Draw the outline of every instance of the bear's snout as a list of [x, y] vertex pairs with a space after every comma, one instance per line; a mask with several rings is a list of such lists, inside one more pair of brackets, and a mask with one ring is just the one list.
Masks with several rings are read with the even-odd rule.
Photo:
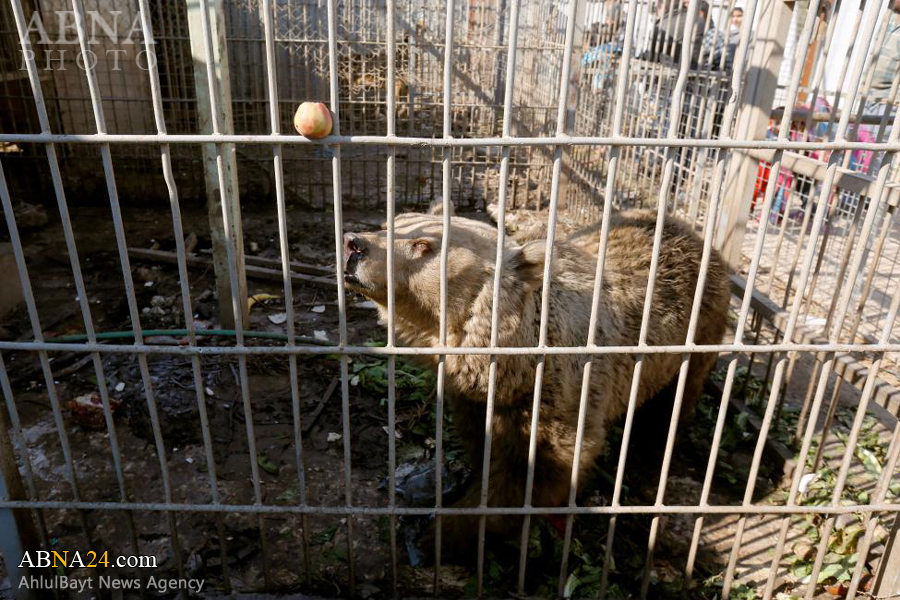
[[356, 273], [357, 267], [368, 251], [364, 242], [361, 238], [353, 234], [344, 234], [344, 258], [345, 262], [344, 271], [344, 280], [353, 283], [359, 282]]

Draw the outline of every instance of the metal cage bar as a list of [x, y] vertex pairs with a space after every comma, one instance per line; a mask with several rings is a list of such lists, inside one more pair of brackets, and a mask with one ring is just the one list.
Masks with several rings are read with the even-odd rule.
[[[273, 165], [276, 189], [276, 203], [285, 305], [286, 310], [287, 338], [288, 346], [296, 343], [294, 311], [293, 286], [290, 277], [290, 261], [285, 200], [283, 162], [283, 146], [277, 144], [273, 149]], [[297, 356], [288, 356], [293, 420], [293, 431], [298, 484], [298, 498], [300, 505], [307, 505], [306, 464], [303, 449], [299, 389]], [[278, 91], [275, 64], [274, 32], [271, 0], [264, 0], [264, 23], [266, 47], [266, 65], [269, 102], [269, 118], [272, 135], [280, 134], [280, 118], [278, 104]], [[305, 514], [301, 518], [304, 567], [307, 585], [311, 584], [312, 576], [308, 521]]]

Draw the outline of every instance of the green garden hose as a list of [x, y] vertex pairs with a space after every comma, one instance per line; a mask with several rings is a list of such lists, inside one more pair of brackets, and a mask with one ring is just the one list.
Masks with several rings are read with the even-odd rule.
[[[248, 338], [268, 339], [282, 341], [287, 341], [288, 337], [285, 333], [243, 330], [243, 335]], [[187, 336], [188, 330], [183, 329], [149, 329], [142, 332], [145, 338], [165, 336]], [[97, 333], [95, 335], [98, 341], [107, 340], [134, 339], [134, 331], [113, 331]], [[196, 336], [207, 336], [236, 337], [238, 331], [231, 329], [195, 329]], [[58, 343], [76, 343], [88, 341], [88, 336], [84, 334], [74, 334], [45, 339], [47, 342]], [[329, 342], [305, 336], [295, 336], [295, 342], [308, 345], [328, 346], [333, 345]]]

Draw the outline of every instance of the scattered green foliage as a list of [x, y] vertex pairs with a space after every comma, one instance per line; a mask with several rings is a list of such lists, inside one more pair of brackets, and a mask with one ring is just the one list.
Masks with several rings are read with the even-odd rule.
[[[759, 432], [751, 422], [751, 414], [759, 422], [764, 415], [769, 398], [770, 384], [749, 371], [746, 366], [738, 366], [735, 371], [731, 395], [742, 400], [747, 411], [737, 411], [730, 406], [727, 413], [717, 460], [715, 476], [718, 481], [732, 485], [745, 485], [749, 472], [749, 462], [746, 455], [748, 449], [751, 457]], [[692, 442], [703, 448], [707, 453], [710, 446], [710, 431], [714, 430], [719, 413], [720, 397], [714, 397], [704, 394], [700, 400], [694, 417], [696, 424], [689, 432]], [[795, 434], [799, 416], [798, 408], [785, 404], [781, 408], [777, 418], [772, 420], [767, 438], [778, 442], [790, 450], [798, 450]], [[721, 384], [726, 381], [727, 369], [723, 368], [712, 372], [709, 378]], [[770, 478], [773, 465], [764, 460], [760, 465], [759, 477]]]
[[385, 544], [390, 544], [390, 518], [386, 515], [382, 515], [377, 519], [376, 524], [379, 540]]
[[743, 584], [741, 584], [734, 587], [731, 591], [730, 596], [730, 600], [756, 600], [760, 598], [755, 589]]
[[[584, 526], [590, 523], [576, 518], [576, 527], [580, 529], [580, 535], [572, 537], [566, 577], [563, 588], [563, 598], [580, 598], [595, 597], [600, 589], [605, 544], [600, 543], [606, 533], [596, 527], [598, 519], [592, 519], [596, 526], [586, 530]], [[546, 518], [532, 519], [528, 545], [528, 562], [529, 589], [534, 589], [531, 595], [538, 597], [557, 597], [563, 550], [563, 538]], [[507, 541], [503, 547], [487, 549], [485, 557], [484, 582], [485, 595], [498, 597], [505, 594], [518, 575], [518, 559], [520, 550], [518, 541]], [[607, 588], [607, 596], [612, 599], [629, 598], [614, 581]], [[467, 582], [465, 593], [466, 597], [474, 597], [477, 590], [477, 579], [474, 574]], [[611, 575], [616, 573], [615, 563], [611, 562]], [[636, 562], [643, 564], [642, 556]]]
[[330, 563], [348, 563], [348, 551], [345, 545], [336, 545], [336, 546], [323, 550], [321, 554], [322, 561], [327, 564]]
[[[436, 377], [432, 369], [396, 356], [394, 368], [394, 392], [397, 428], [398, 450], [398, 460], [429, 457], [435, 448], [436, 424]], [[379, 398], [381, 406], [387, 410], [390, 381], [389, 356], [355, 356], [350, 361], [351, 389]], [[462, 460], [462, 448], [454, 433], [452, 412], [445, 410], [443, 416], [443, 449], [445, 457], [451, 462]], [[372, 347], [384, 346], [385, 342], [369, 340], [366, 345]]]
[[[398, 399], [402, 398], [404, 402], [423, 402], [433, 399], [435, 388], [435, 377], [432, 371], [398, 358], [395, 362], [395, 394]], [[388, 357], [382, 356], [377, 357], [355, 358], [352, 363], [351, 385], [357, 386], [374, 394], [382, 396], [382, 405], [386, 405], [389, 385], [389, 374]]]
[[[729, 410], [726, 416], [726, 421], [722, 433], [714, 475], [717, 481], [731, 486], [744, 484], [749, 476], [748, 464], [746, 460], [738, 462], [734, 460], [736, 454], [745, 453], [752, 450], [752, 445], [755, 439], [755, 431], [749, 423], [749, 417], [746, 413]], [[703, 393], [698, 403], [693, 417], [687, 430], [687, 434], [700, 461], [709, 456], [712, 439], [711, 433], [715, 428], [719, 413], [719, 399]]]
[[277, 475], [279, 471], [279, 467], [272, 462], [269, 458], [262, 454], [257, 456], [257, 463], [262, 469], [268, 473], [273, 475]]
[[[862, 472], [847, 479], [838, 500], [843, 504], [868, 504], [871, 499], [868, 489], [882, 474], [887, 446], [880, 436], [878, 422], [871, 415], [866, 415], [861, 424], [858, 438], [853, 448], [854, 456], [863, 467]], [[851, 579], [857, 564], [857, 543], [866, 530], [863, 514], [855, 514], [849, 523], [845, 522], [834, 526], [828, 539], [822, 567], [816, 578], [816, 584], [835, 584], [846, 583]], [[809, 514], [799, 519], [795, 527], [802, 537], [800, 541], [794, 544], [787, 558], [793, 576], [802, 584], [809, 583], [826, 521], [822, 516]], [[799, 504], [822, 506], [832, 504], [837, 480], [837, 473], [827, 460], [821, 461], [816, 471], [812, 474], [819, 440], [813, 439], [810, 450], [806, 458], [806, 472], [813, 475], [799, 498]], [[850, 441], [850, 435], [856, 415], [856, 409], [847, 407], [837, 410], [832, 431], [840, 444], [834, 455], [843, 456]]]
[[277, 501], [283, 504], [293, 505], [298, 503], [300, 498], [298, 485], [294, 485], [289, 487], [276, 497]]
[[[720, 600], [723, 588], [723, 577], [721, 573], [718, 573], [709, 577], [701, 582], [697, 591], [698, 598], [711, 599]], [[732, 585], [729, 596], [729, 600], [757, 600], [761, 597], [754, 588], [749, 587], [745, 584]]]
[[314, 546], [326, 544], [332, 541], [338, 529], [338, 525], [334, 524], [319, 532], [315, 533], [310, 536], [310, 544]]

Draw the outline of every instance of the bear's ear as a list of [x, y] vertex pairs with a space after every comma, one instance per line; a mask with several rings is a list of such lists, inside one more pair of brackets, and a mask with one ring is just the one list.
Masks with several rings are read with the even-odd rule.
[[[442, 199], [436, 199], [431, 203], [429, 207], [428, 214], [436, 216], [443, 215], [444, 213], [444, 207]], [[449, 214], [451, 217], [455, 215], [455, 207], [451, 200], [449, 204]]]
[[422, 256], [430, 252], [432, 247], [431, 242], [425, 238], [421, 238], [414, 241], [412, 245], [413, 250], [416, 256]]
[[514, 247], [506, 251], [505, 263], [511, 270], [517, 274], [519, 280], [526, 282], [532, 282], [536, 284], [542, 281], [545, 258], [545, 254], [546, 244], [545, 240], [536, 240], [525, 244], [519, 247]]

